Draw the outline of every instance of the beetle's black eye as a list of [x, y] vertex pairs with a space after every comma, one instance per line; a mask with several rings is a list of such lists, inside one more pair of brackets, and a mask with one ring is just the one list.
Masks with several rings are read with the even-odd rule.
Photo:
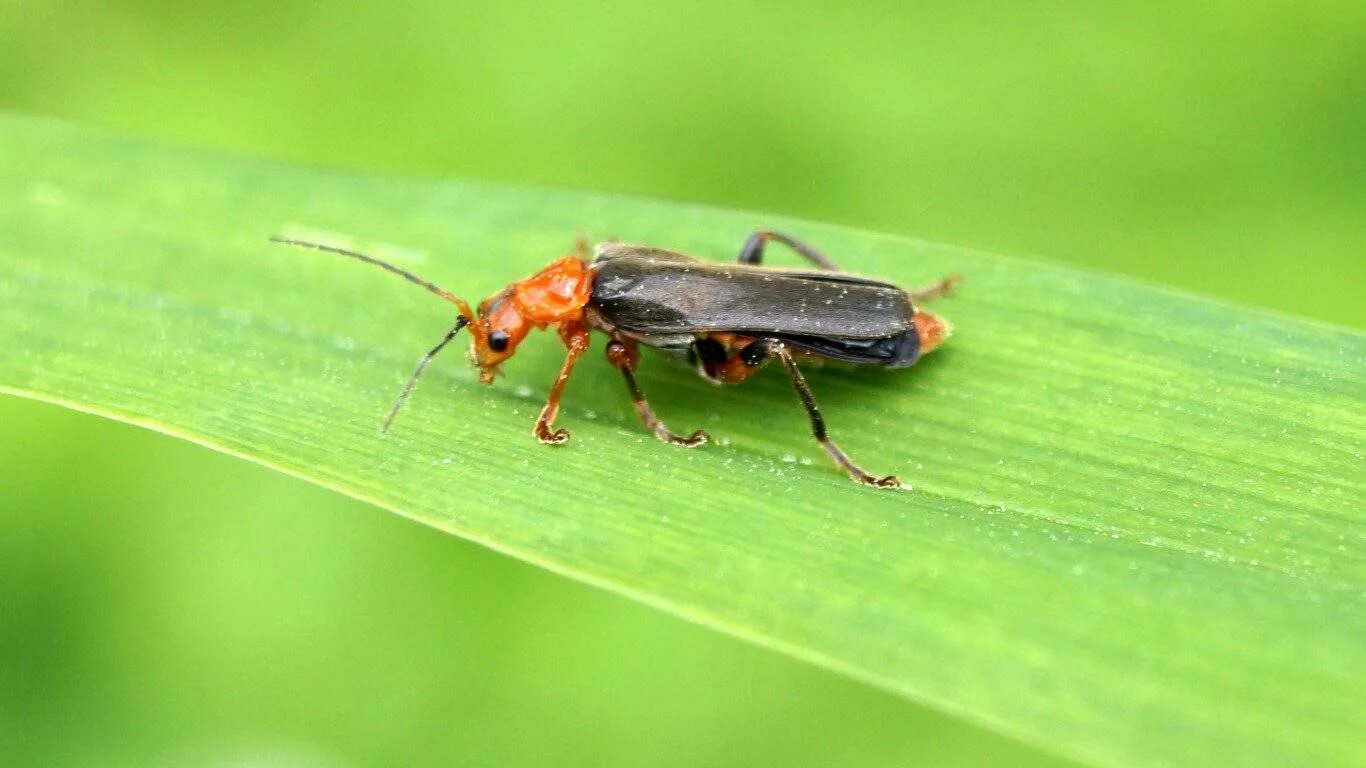
[[510, 340], [509, 336], [506, 332], [496, 330], [489, 333], [488, 338], [488, 346], [492, 351], [500, 353], [506, 351]]

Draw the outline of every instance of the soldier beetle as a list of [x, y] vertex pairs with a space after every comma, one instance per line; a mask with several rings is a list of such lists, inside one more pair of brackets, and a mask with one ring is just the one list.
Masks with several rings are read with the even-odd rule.
[[[947, 293], [960, 279], [955, 275], [920, 290], [906, 291], [889, 283], [840, 271], [832, 261], [800, 240], [765, 229], [749, 236], [733, 264], [708, 263], [665, 249], [614, 242], [599, 243], [590, 255], [586, 241], [580, 241], [577, 255], [562, 257], [528, 278], [513, 283], [473, 308], [454, 294], [395, 265], [349, 249], [277, 236], [272, 241], [335, 253], [376, 265], [424, 288], [453, 304], [460, 314], [443, 339], [423, 356], [381, 425], [386, 430], [433, 358], [465, 327], [471, 336], [471, 355], [482, 383], [489, 384], [531, 330], [555, 327], [568, 353], [534, 426], [533, 434], [543, 444], [556, 445], [568, 440], [569, 431], [554, 426], [563, 390], [594, 329], [607, 335], [606, 358], [622, 374], [640, 420], [661, 441], [692, 448], [708, 441], [703, 429], [684, 435], [672, 431], [656, 416], [634, 377], [642, 344], [687, 360], [702, 377], [717, 383], [742, 383], [773, 358], [780, 360], [810, 420], [812, 434], [831, 459], [856, 482], [881, 488], [901, 487], [897, 476], [875, 476], [861, 469], [831, 440], [811, 389], [797, 365], [799, 358], [895, 368], [908, 367], [944, 342], [951, 331], [947, 321], [915, 304]], [[782, 243], [812, 263], [814, 269], [774, 268], [761, 264], [766, 244]]]

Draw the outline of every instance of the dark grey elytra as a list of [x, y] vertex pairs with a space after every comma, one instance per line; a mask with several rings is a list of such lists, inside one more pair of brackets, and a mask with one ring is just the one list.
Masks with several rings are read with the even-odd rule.
[[845, 273], [704, 262], [665, 249], [606, 242], [598, 247], [591, 305], [603, 321], [648, 345], [664, 348], [692, 344], [698, 332], [726, 331], [754, 337], [775, 338], [797, 349], [843, 362], [899, 368], [915, 364], [920, 354], [919, 336], [912, 321], [913, 307], [906, 292], [893, 284]]

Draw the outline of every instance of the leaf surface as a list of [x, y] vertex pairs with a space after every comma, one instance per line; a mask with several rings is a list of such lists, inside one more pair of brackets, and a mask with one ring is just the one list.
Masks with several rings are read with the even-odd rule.
[[[1360, 691], [1366, 677], [1363, 546], [1363, 335], [1073, 270], [895, 237], [761, 215], [587, 193], [348, 174], [162, 147], [42, 120], [0, 118], [0, 389], [165, 431], [278, 469], [510, 554], [860, 679], [1093, 765], [1361, 764]], [[666, 360], [646, 355], [638, 377], [660, 415], [679, 432], [706, 427], [719, 443], [688, 451], [657, 443], [638, 424], [619, 378], [593, 349], [570, 382], [560, 422], [574, 437], [560, 449], [537, 445], [529, 430], [563, 355], [552, 333], [526, 343], [493, 388], [480, 386], [458, 351], [438, 359], [387, 437], [376, 426], [413, 363], [452, 323], [450, 306], [375, 269], [333, 256], [266, 243], [272, 233], [324, 239], [388, 258], [474, 301], [571, 250], [576, 235], [644, 242], [727, 261], [752, 229], [785, 229], [816, 245], [848, 269], [910, 286], [962, 272], [962, 288], [935, 305], [956, 327], [951, 341], [908, 372], [827, 368], [807, 372], [836, 440], [872, 472], [900, 474], [915, 490], [887, 493], [857, 487], [827, 464], [783, 375], [775, 366], [744, 386], [716, 388]]]

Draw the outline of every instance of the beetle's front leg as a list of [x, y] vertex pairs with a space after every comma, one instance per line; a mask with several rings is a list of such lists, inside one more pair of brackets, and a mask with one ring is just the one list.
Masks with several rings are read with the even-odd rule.
[[533, 433], [542, 444], [557, 445], [566, 442], [570, 435], [566, 429], [553, 429], [553, 424], [558, 413], [562, 394], [571, 373], [578, 359], [589, 346], [589, 331], [580, 323], [565, 322], [559, 328], [559, 334], [567, 349], [567, 355], [559, 375], [552, 386], [547, 401], [536, 422]]
[[606, 347], [606, 354], [610, 363], [621, 371], [632, 398], [635, 409], [644, 426], [652, 431], [658, 440], [685, 447], [696, 447], [707, 442], [709, 435], [703, 430], [698, 430], [686, 437], [673, 433], [654, 413], [635, 379], [633, 372], [638, 360], [638, 352], [633, 342], [613, 338]]

